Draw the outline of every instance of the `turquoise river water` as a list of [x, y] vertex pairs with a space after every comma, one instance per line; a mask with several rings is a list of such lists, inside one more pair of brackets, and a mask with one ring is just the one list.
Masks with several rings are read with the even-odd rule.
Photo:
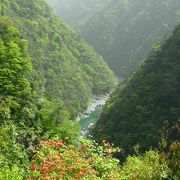
[[92, 101], [92, 102], [86, 111], [77, 118], [77, 120], [81, 128], [81, 135], [83, 135], [83, 136], [87, 134], [90, 127], [91, 127], [96, 123], [100, 116], [101, 111], [109, 97], [109, 93], [108, 95], [97, 97], [95, 97]]

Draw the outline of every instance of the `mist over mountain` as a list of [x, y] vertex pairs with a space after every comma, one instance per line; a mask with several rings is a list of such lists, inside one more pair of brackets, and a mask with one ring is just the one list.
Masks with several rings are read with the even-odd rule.
[[57, 15], [58, 15], [66, 22], [73, 27], [78, 30], [80, 30], [83, 25], [90, 19], [97, 15], [98, 13], [99, 12], [109, 5], [112, 0], [46, 0], [51, 7], [53, 7]]
[[[98, 1], [85, 1], [81, 2], [72, 0], [67, 3], [61, 3], [61, 1], [56, 2], [56, 12], [61, 16], [71, 25], [75, 27], [80, 34], [100, 53], [119, 77], [124, 78], [133, 72], [143, 61], [152, 45], [160, 41], [168, 35], [179, 21], [180, 17], [180, 0], [165, 0], [161, 1], [147, 0], [124, 0]], [[92, 9], [96, 12], [92, 17]], [[89, 10], [88, 7], [94, 7]]]
[[150, 54], [146, 59], [144, 63], [131, 78], [117, 89], [107, 103], [100, 117], [93, 130], [93, 137], [100, 142], [104, 139], [114, 143], [118, 146], [125, 147], [126, 153], [132, 152], [135, 145], [139, 144], [141, 151], [145, 151], [151, 147], [158, 147], [161, 138], [167, 138], [163, 136], [169, 135], [168, 136], [170, 142], [174, 139], [179, 139], [178, 126], [180, 106], [180, 75], [179, 71], [180, 67], [180, 25], [178, 25], [171, 36], [161, 44], [154, 46]]
[[[172, 0], [81, 0], [0, 0], [0, 180], [86, 180], [160, 180], [165, 179], [178, 180], [180, 176], [180, 144], [179, 140], [180, 122], [180, 25], [175, 26], [180, 20], [180, 0]], [[119, 76], [119, 85], [117, 86], [118, 79], [115, 74]], [[112, 67], [114, 73], [108, 65]]]
[[151, 46], [159, 41], [162, 41], [162, 38], [168, 35], [179, 22], [180, 18], [180, 0], [165, 0], [161, 1], [147, 0], [131, 0], [127, 1], [123, 0], [114, 0], [108, 7], [101, 11], [98, 15], [87, 22], [80, 30], [80, 34], [106, 59], [108, 63], [115, 72], [119, 77], [126, 77], [136, 69], [142, 62], [148, 53]]

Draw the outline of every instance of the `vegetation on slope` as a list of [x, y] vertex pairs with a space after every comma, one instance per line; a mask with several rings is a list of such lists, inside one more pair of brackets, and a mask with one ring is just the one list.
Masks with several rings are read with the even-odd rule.
[[147, 0], [112, 0], [108, 7], [107, 7], [102, 10], [95, 16], [86, 22], [80, 29], [80, 33], [107, 61], [110, 66], [115, 72], [119, 77], [127, 77], [131, 72], [135, 70], [137, 66], [141, 63], [148, 53], [151, 46], [161, 40], [165, 35], [169, 34], [177, 23], [179, 23], [180, 15], [180, 0], [165, 0], [161, 1]]
[[[111, 81], [106, 87], [106, 81], [114, 80], [112, 73], [97, 54], [87, 45], [81, 40], [76, 41], [68, 37], [70, 29], [52, 15], [52, 17], [46, 17], [46, 12], [48, 15], [48, 8], [41, 0], [31, 0], [27, 1], [19, 0], [3, 0], [0, 6], [1, 15], [6, 16], [0, 19], [0, 179], [4, 180], [64, 179], [137, 179], [141, 180], [146, 178], [151, 179], [178, 179], [179, 174], [179, 142], [174, 142], [168, 149], [168, 153], [161, 152], [156, 150], [151, 150], [143, 155], [130, 156], [123, 166], [119, 166], [119, 160], [112, 158], [113, 153], [119, 151], [119, 148], [113, 148], [107, 141], [103, 141], [103, 145], [101, 146], [94, 142], [80, 138], [80, 129], [77, 123], [69, 120], [71, 114], [77, 111], [76, 107], [70, 109], [67, 100], [72, 97], [60, 96], [56, 90], [61, 90], [65, 96], [69, 86], [72, 94], [75, 87], [72, 81], [66, 81], [75, 76], [77, 72], [72, 68], [79, 68], [79, 76], [84, 71], [83, 78], [89, 78], [87, 84], [91, 82], [90, 91], [97, 94], [107, 91], [114, 85]], [[77, 59], [71, 54], [78, 42], [82, 43], [81, 50]], [[60, 35], [56, 35], [55, 41], [50, 40], [54, 34], [51, 27], [55, 28]], [[93, 70], [97, 70], [100, 74], [90, 76]], [[53, 50], [56, 44], [57, 48], [56, 54]], [[83, 63], [94, 62], [88, 66]], [[72, 31], [73, 37], [77, 35]], [[65, 80], [65, 84], [60, 80]], [[81, 87], [76, 80], [77, 85]], [[64, 27], [66, 31], [62, 31]], [[59, 70], [62, 74], [58, 74]], [[105, 68], [105, 71], [100, 71]], [[60, 88], [63, 87], [64, 91]]]
[[22, 37], [19, 31], [8, 22], [3, 22], [3, 20], [0, 24], [0, 96], [0, 118], [2, 122], [9, 118], [16, 116], [16, 112], [19, 111], [19, 115], [15, 119], [20, 120], [25, 117], [28, 110], [28, 105], [30, 104], [31, 92], [30, 81], [29, 83], [28, 76], [32, 68], [32, 64], [30, 58], [26, 52], [27, 48], [27, 43]]
[[50, 9], [43, 0], [32, 0], [28, 1], [20, 0], [3, 0], [0, 5], [0, 14], [2, 18], [12, 21], [21, 31], [23, 35], [29, 42], [29, 47], [28, 51], [32, 59], [33, 67], [33, 72], [31, 78], [32, 85], [35, 95], [41, 104], [46, 103], [45, 99], [66, 109], [70, 112], [72, 118], [74, 117], [80, 112], [84, 110], [93, 94], [103, 94], [109, 92], [115, 85], [115, 78], [112, 71], [108, 67], [101, 57], [82, 39], [69, 27], [52, 13]]
[[109, 5], [109, 3], [113, 0], [46, 0], [49, 4], [51, 6], [55, 9], [57, 15], [59, 16], [66, 22], [77, 30], [80, 30], [88, 20], [97, 15], [99, 11], [100, 11]]
[[[179, 127], [177, 124], [180, 117], [180, 75], [179, 71], [180, 67], [180, 25], [178, 25], [170, 37], [160, 45], [158, 44], [154, 46], [152, 52], [141, 67], [127, 83], [124, 88], [119, 87], [106, 105], [97, 124], [93, 132], [95, 139], [99, 141], [106, 139], [118, 146], [123, 146], [127, 151], [137, 144], [140, 144], [141, 150], [146, 150], [150, 147], [157, 147], [162, 135], [169, 135], [169, 140], [179, 138], [178, 136]], [[161, 130], [164, 126], [163, 134], [161, 134]], [[172, 128], [171, 132], [168, 130]]]
[[113, 73], [104, 62], [102, 58], [71, 29], [54, 15], [43, 0], [32, 0], [28, 1], [20, 0], [2, 0], [0, 6], [0, 139], [0, 179], [12, 179], [16, 176], [17, 179], [22, 179], [25, 175], [33, 154], [30, 148], [39, 144], [40, 139], [47, 140], [53, 138], [63, 139], [70, 144], [79, 136], [79, 126], [74, 122], [68, 120], [74, 117], [85, 108], [93, 94], [102, 94], [110, 91], [115, 85], [115, 78]]
[[[81, 146], [75, 147], [71, 145], [68, 145], [62, 141], [49, 141], [42, 141], [39, 148], [35, 150], [36, 154], [33, 159], [32, 164], [32, 169], [30, 173], [31, 174], [28, 179], [46, 178], [53, 179], [74, 179], [78, 180], [82, 179], [113, 180], [123, 180], [127, 179], [142, 180], [166, 179], [167, 178], [174, 177], [171, 179], [175, 179], [179, 176], [173, 175], [173, 170], [178, 166], [170, 166], [167, 161], [168, 155], [155, 150], [151, 150], [147, 152], [143, 155], [129, 156], [126, 163], [121, 167], [118, 163], [120, 162], [116, 159], [111, 157], [114, 151], [115, 153], [119, 149], [113, 148], [108, 142], [104, 142], [102, 146], [97, 146], [92, 142], [83, 140]], [[170, 152], [176, 153], [173, 156], [173, 160], [176, 161], [178, 160], [178, 152], [179, 144], [175, 141], [170, 148]]]
[[[38, 140], [36, 124], [37, 122], [36, 115], [37, 117], [37, 108], [34, 102], [32, 91], [28, 77], [32, 69], [32, 63], [30, 58], [27, 53], [27, 41], [23, 39], [21, 34], [18, 29], [13, 26], [10, 21], [1, 21], [0, 24], [0, 169], [5, 171], [5, 169], [10, 167], [16, 169], [18, 173], [23, 174], [24, 172], [23, 168], [27, 165], [28, 161], [28, 148], [35, 140]], [[0, 176], [6, 172], [2, 172]]]

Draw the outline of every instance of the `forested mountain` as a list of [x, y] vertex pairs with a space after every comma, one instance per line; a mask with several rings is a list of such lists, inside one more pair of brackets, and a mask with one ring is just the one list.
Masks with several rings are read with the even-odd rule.
[[[179, 169], [180, 165], [180, 144], [177, 140], [168, 145], [166, 136], [162, 136], [161, 149], [152, 149], [140, 155], [136, 145], [136, 155], [130, 156], [123, 162], [113, 157], [113, 154], [123, 152], [123, 148], [114, 146], [109, 142], [105, 140], [99, 143], [80, 135], [80, 127], [77, 122], [72, 120], [87, 107], [89, 99], [94, 95], [100, 95], [111, 91], [116, 83], [115, 76], [101, 57], [73, 30], [57, 17], [53, 13], [44, 0], [0, 0], [0, 180], [28, 180], [45, 179], [60, 180], [75, 179], [116, 180], [133, 179], [137, 180], [172, 179], [176, 180], [180, 175]], [[180, 98], [179, 100], [179, 65], [180, 27], [177, 27], [172, 36], [161, 45], [154, 46], [153, 51], [142, 67], [127, 84], [126, 88], [119, 87], [107, 105], [101, 119], [97, 125], [95, 137], [99, 140], [104, 137], [116, 143], [123, 142], [126, 147], [138, 142], [142, 143], [143, 147], [156, 144], [159, 139], [158, 131], [166, 117], [172, 126], [178, 118]], [[175, 138], [175, 127], [172, 132]], [[147, 142], [143, 144], [142, 138]], [[138, 133], [134, 133], [136, 128]]]
[[51, 9], [46, 4], [43, 0], [30, 0], [26, 1], [22, 0], [2, 0], [0, 4], [0, 15], [3, 20], [11, 23], [15, 26], [19, 28], [24, 38], [29, 41], [29, 47], [27, 51], [31, 57], [33, 66], [33, 71], [30, 77], [31, 85], [33, 90], [33, 94], [39, 102], [46, 106], [60, 107], [66, 109], [70, 112], [72, 118], [74, 117], [80, 112], [87, 107], [89, 101], [93, 94], [102, 94], [110, 91], [115, 86], [115, 78], [113, 73], [109, 68], [100, 55], [97, 54], [92, 47], [91, 47], [73, 30], [52, 13]]
[[[13, 26], [9, 21], [0, 20], [0, 123], [6, 122], [8, 119], [12, 118], [16, 121], [21, 121], [23, 122], [27, 120], [27, 125], [29, 120], [31, 120], [30, 115], [33, 117], [36, 112], [36, 107], [33, 102], [30, 83], [29, 76], [32, 70], [32, 63], [30, 58], [26, 52], [27, 50], [27, 41], [24, 40], [18, 29]], [[27, 115], [29, 119], [26, 119]]]
[[80, 134], [80, 129], [77, 123], [71, 120], [87, 107], [89, 101], [92, 96], [106, 93], [114, 88], [116, 81], [114, 74], [109, 68], [100, 55], [99, 55], [81, 38], [68, 26], [57, 17], [53, 13], [47, 4], [42, 0], [1, 0], [0, 5], [0, 179], [9, 180], [13, 179], [21, 180], [26, 178], [31, 170], [30, 166], [33, 155], [34, 157], [33, 147], [39, 147], [40, 141], [54, 139], [58, 140], [62, 139], [66, 143], [75, 143]]
[[[95, 127], [93, 134], [96, 140], [100, 141], [105, 139], [115, 144], [115, 145], [125, 147], [126, 150], [129, 149], [139, 143], [142, 151], [146, 150], [150, 147], [157, 147], [161, 138], [165, 140], [167, 135], [170, 140], [177, 137], [178, 126], [176, 126], [180, 117], [180, 65], [180, 25], [178, 25], [171, 36], [160, 45], [160, 43], [153, 47], [151, 54], [146, 58], [145, 62], [140, 68], [125, 85], [119, 87], [108, 102], [102, 113], [100, 118]], [[164, 129], [163, 134], [160, 133], [163, 128]]]
[[113, 0], [110, 4], [95, 16], [89, 20], [81, 27], [79, 31], [82, 36], [105, 58], [110, 66], [116, 73], [120, 77], [126, 77], [140, 64], [147, 54], [152, 45], [160, 41], [163, 37], [171, 32], [180, 19], [180, 1], [178, 0], [135, 0]]
[[57, 15], [58, 15], [70, 25], [77, 29], [78, 30], [80, 30], [83, 25], [84, 27], [85, 22], [86, 22], [93, 17], [97, 15], [96, 14], [109, 5], [109, 3], [113, 0], [46, 0], [49, 4], [49, 5], [55, 9]]
[[[26, 164], [32, 156], [31, 147], [38, 144], [40, 139], [45, 139], [55, 136], [68, 137], [68, 141], [79, 135], [79, 126], [75, 123], [68, 120], [73, 119], [87, 107], [89, 102], [93, 95], [103, 94], [109, 92], [115, 85], [115, 76], [101, 57], [81, 38], [73, 30], [57, 17], [53, 13], [47, 4], [42, 0], [2, 0], [0, 4], [0, 139], [0, 170], [7, 167], [22, 167], [26, 167]], [[59, 127], [62, 128], [60, 133]], [[0, 172], [0, 180], [2, 178]]]

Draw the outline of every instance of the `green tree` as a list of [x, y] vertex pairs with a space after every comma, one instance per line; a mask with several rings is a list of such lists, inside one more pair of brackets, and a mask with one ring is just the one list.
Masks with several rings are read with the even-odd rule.
[[26, 52], [27, 48], [27, 42], [22, 37], [18, 29], [11, 25], [9, 25], [9, 21], [1, 20], [0, 23], [0, 106], [3, 106], [0, 112], [0, 116], [1, 122], [3, 119], [18, 118], [22, 118], [17, 116], [17, 112], [21, 111], [22, 112], [21, 116], [25, 116], [26, 111], [28, 111], [27, 106], [31, 93], [30, 83], [28, 79], [28, 76], [32, 68], [31, 61]]
[[170, 128], [166, 128], [169, 138], [168, 143], [170, 143], [174, 140], [179, 139], [178, 127], [180, 114], [180, 90], [179, 92], [180, 76], [179, 70], [180, 68], [180, 55], [179, 51], [180, 47], [180, 25], [178, 25], [171, 36], [163, 42], [161, 46], [154, 49], [141, 67], [129, 80], [125, 82], [126, 85], [117, 89], [110, 99], [103, 111], [100, 118], [95, 127], [93, 134], [96, 140], [102, 141], [104, 138], [118, 146], [122, 146], [126, 149], [128, 153], [133, 151], [132, 147], [139, 143], [143, 152], [150, 147], [158, 147], [161, 137], [161, 131], [164, 125], [168, 123]]

